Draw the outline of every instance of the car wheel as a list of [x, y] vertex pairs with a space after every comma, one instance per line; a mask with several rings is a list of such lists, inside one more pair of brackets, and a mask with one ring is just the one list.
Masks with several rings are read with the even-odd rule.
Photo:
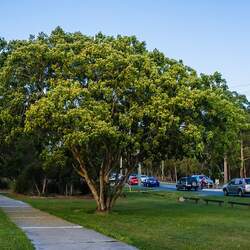
[[223, 190], [224, 196], [228, 196], [228, 191], [225, 189]]
[[241, 189], [238, 191], [238, 193], [239, 197], [243, 197], [244, 195]]

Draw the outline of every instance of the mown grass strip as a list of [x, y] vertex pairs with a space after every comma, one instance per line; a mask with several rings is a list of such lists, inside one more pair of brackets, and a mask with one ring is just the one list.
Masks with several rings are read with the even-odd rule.
[[34, 250], [33, 246], [22, 230], [20, 229], [12, 222], [10, 220], [4, 212], [0, 209], [0, 249], [3, 250]]
[[[126, 192], [126, 196], [120, 199], [112, 212], [106, 215], [99, 215], [95, 213], [95, 201], [88, 199], [61, 199], [53, 198], [45, 199], [31, 198], [23, 196], [17, 197], [29, 203], [35, 207], [60, 217], [77, 224], [90, 228], [117, 239], [133, 245], [141, 249], [149, 250], [177, 249], [186, 250], [201, 249], [205, 250], [216, 249], [248, 249], [250, 244], [249, 233], [250, 235], [250, 214], [248, 209], [242, 208], [233, 209], [226, 206], [220, 207], [217, 205], [205, 205], [205, 203], [194, 204], [193, 202], [187, 202], [181, 203], [177, 201], [180, 195], [185, 196], [186, 192], [151, 192], [144, 193]], [[219, 198], [224, 199], [224, 197]]]

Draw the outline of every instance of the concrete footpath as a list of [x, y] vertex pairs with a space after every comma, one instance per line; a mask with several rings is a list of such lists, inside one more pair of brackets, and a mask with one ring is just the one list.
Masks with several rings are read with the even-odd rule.
[[36, 249], [41, 250], [80, 250], [84, 249], [93, 250], [135, 250], [136, 248], [96, 232], [92, 230], [86, 229], [81, 226], [71, 223], [57, 217], [41, 211], [32, 207], [26, 203], [0, 195], [0, 207], [10, 218], [13, 222], [23, 230], [32, 242]]

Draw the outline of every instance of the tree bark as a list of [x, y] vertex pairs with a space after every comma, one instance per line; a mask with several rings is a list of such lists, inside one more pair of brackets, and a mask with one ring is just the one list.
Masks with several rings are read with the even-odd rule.
[[107, 209], [105, 198], [105, 187], [104, 178], [105, 180], [104, 171], [104, 164], [103, 162], [100, 169], [99, 178], [99, 185], [100, 185], [98, 206], [97, 210], [100, 212], [105, 212]]
[[46, 176], [43, 180], [42, 194], [44, 195], [46, 191], [47, 180]]
[[[114, 186], [111, 187], [109, 181], [109, 175], [113, 168], [112, 167], [114, 163], [119, 161], [119, 157], [113, 157], [111, 153], [107, 151], [106, 157], [103, 161], [99, 169], [99, 173], [98, 174], [99, 180], [94, 180], [87, 170], [85, 163], [81, 157], [80, 153], [77, 149], [73, 148], [72, 151], [74, 158], [78, 161], [78, 166], [73, 166], [75, 170], [86, 182], [96, 202], [97, 206], [96, 211], [99, 213], [107, 213], [111, 210], [121, 193], [124, 186], [127, 181], [129, 176], [135, 167], [127, 168], [125, 170], [125, 178], [116, 182]], [[133, 167], [137, 164], [132, 164]]]
[[165, 168], [164, 164], [164, 160], [162, 160], [161, 163], [161, 178], [163, 182], [165, 176], [164, 175], [164, 166]]
[[41, 196], [41, 193], [36, 183], [36, 181], [34, 184], [39, 196]]
[[89, 176], [84, 164], [84, 163], [81, 158], [79, 153], [76, 149], [72, 149], [72, 153], [73, 153], [75, 159], [78, 161], [79, 165], [79, 169], [76, 167], [74, 167], [74, 168], [79, 175], [85, 180], [98, 206], [99, 206], [99, 197], [95, 183], [93, 179]]
[[240, 168], [240, 176], [241, 178], [245, 178], [246, 176], [245, 166], [244, 161], [244, 148], [243, 141], [241, 138], [240, 145], [240, 151], [241, 155], [240, 157], [241, 161]]
[[133, 169], [134, 168], [129, 168], [131, 169], [126, 169], [126, 175], [125, 175], [123, 180], [118, 183], [117, 184], [114, 188], [115, 189], [112, 196], [108, 197], [107, 202], [107, 209], [110, 211], [115, 204], [116, 200], [118, 199], [121, 194], [123, 188], [128, 179], [130, 174], [132, 173]]
[[175, 179], [176, 185], [178, 181], [177, 170], [176, 164], [174, 168], [175, 172]]
[[139, 163], [138, 166], [138, 171], [137, 169], [138, 173], [138, 184], [140, 187], [141, 183], [141, 174], [142, 170], [141, 163]]
[[70, 189], [70, 194], [72, 197], [73, 193], [73, 184], [71, 182]]
[[66, 183], [65, 192], [65, 196], [68, 196], [68, 185]]

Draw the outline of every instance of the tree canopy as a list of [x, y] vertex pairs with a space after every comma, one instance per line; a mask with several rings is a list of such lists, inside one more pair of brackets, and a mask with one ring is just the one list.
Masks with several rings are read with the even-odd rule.
[[[168, 58], [158, 50], [148, 51], [144, 42], [140, 42], [133, 36], [106, 36], [100, 33], [93, 37], [86, 36], [79, 33], [67, 33], [57, 27], [49, 36], [43, 33], [28, 40], [6, 42], [0, 39], [0, 116], [2, 149], [1, 154], [2, 165], [9, 169], [11, 164], [6, 164], [5, 160], [13, 151], [10, 143], [29, 141], [37, 155], [33, 154], [34, 158], [39, 158], [43, 166], [51, 166], [45, 162], [52, 156], [58, 155], [59, 165], [64, 165], [65, 161], [62, 152], [67, 152], [72, 159], [71, 166], [87, 183], [97, 203], [97, 211], [109, 211], [113, 206], [129, 176], [139, 164], [148, 159], [181, 159], [189, 157], [210, 161], [212, 157], [218, 154], [222, 157], [232, 149], [232, 145], [239, 144], [239, 132], [247, 122], [246, 116], [247, 100], [243, 97], [229, 91], [225, 81], [217, 71], [212, 75], [198, 74], [195, 70], [178, 61]], [[109, 178], [112, 173], [118, 173], [123, 170], [124, 178], [118, 180], [111, 184]], [[120, 156], [125, 160], [121, 170], [119, 164]]]

